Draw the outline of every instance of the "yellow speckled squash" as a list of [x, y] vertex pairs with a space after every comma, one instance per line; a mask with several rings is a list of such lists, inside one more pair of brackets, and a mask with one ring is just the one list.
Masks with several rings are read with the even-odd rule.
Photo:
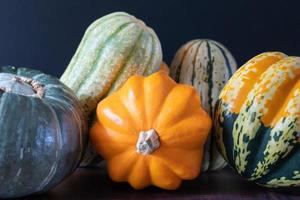
[[[72, 89], [78, 97], [83, 108], [86, 116], [89, 116], [92, 111], [96, 108], [98, 102], [104, 97], [108, 95], [120, 87], [130, 76], [135, 74], [142, 75], [148, 75], [158, 70], [162, 59], [162, 52], [160, 43], [154, 31], [148, 27], [140, 20], [129, 14], [122, 12], [117, 12], [105, 16], [95, 21], [88, 27], [80, 44], [68, 67], [61, 77], [60, 80]], [[88, 148], [83, 165], [87, 165], [95, 159], [95, 154]]]
[[261, 185], [269, 187], [281, 187], [300, 186], [300, 120], [300, 57], [290, 57], [282, 53], [276, 52], [269, 52], [258, 55], [249, 61], [236, 72], [221, 92], [217, 107], [215, 125], [217, 132], [218, 144], [224, 157], [233, 168], [244, 177]]

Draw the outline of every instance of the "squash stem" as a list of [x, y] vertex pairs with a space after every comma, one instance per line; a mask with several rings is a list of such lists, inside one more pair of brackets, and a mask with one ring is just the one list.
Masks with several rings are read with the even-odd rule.
[[14, 76], [7, 80], [5, 80], [0, 82], [0, 90], [2, 90], [4, 92], [8, 92], [17, 94], [25, 96], [29, 96], [39, 98], [43, 98], [45, 92], [44, 85], [39, 82], [34, 80], [30, 78], [19, 76]]
[[136, 145], [136, 152], [144, 155], [148, 155], [150, 154], [160, 147], [159, 137], [157, 133], [154, 129], [151, 129], [147, 131], [142, 131], [139, 133], [139, 137], [137, 142]]

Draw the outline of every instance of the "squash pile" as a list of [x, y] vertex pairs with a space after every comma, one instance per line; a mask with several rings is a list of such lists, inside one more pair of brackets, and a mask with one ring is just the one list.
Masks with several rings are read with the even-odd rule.
[[98, 166], [100, 162], [106, 162], [108, 173], [112, 180], [119, 182], [127, 182], [136, 190], [152, 185], [169, 190], [177, 189], [183, 180], [195, 179], [202, 171], [222, 169], [228, 163], [243, 177], [265, 187], [289, 187], [300, 186], [300, 81], [300, 58], [288, 56], [278, 52], [269, 52], [258, 55], [249, 61], [238, 70], [235, 59], [226, 47], [216, 41], [196, 39], [186, 43], [176, 53], [170, 67], [162, 61], [162, 49], [158, 38], [154, 31], [143, 22], [133, 16], [123, 12], [117, 12], [105, 16], [95, 21], [88, 27], [78, 48], [69, 65], [59, 80], [36, 70], [6, 66], [0, 68], [0, 198], [9, 198], [44, 192], [52, 188], [63, 180], [79, 166]]

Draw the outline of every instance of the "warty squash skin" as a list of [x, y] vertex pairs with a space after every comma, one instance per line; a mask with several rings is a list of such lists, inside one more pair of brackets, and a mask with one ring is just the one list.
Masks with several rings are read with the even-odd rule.
[[[210, 116], [214, 116], [215, 105], [218, 99], [218, 97], [225, 84], [236, 70], [237, 66], [234, 58], [230, 52], [221, 44], [215, 41], [206, 39], [197, 39], [188, 42], [181, 47], [176, 53], [171, 64], [170, 71], [170, 75], [176, 82], [181, 83], [189, 84], [195, 87], [198, 93], [201, 97], [202, 106]], [[208, 140], [205, 149], [204, 160], [202, 166], [203, 171], [221, 169], [227, 164], [220, 154], [217, 149], [213, 135], [211, 135]]]
[[299, 137], [300, 131], [299, 117], [300, 113], [300, 57], [291, 57], [279, 52], [267, 52], [254, 57], [241, 67], [233, 76], [221, 92], [216, 114], [216, 129], [219, 147], [223, 155], [230, 165], [234, 167], [237, 172], [247, 179], [253, 181], [258, 184], [268, 187], [283, 187], [300, 186], [300, 141]]
[[[140, 20], [129, 14], [122, 12], [115, 12], [98, 19], [89, 26], [84, 35], [75, 54], [71, 60], [67, 68], [61, 77], [60, 80], [73, 90], [79, 99], [84, 110], [85, 116], [92, 119], [94, 114], [90, 118], [91, 112], [95, 110], [98, 102], [106, 96], [110, 94], [120, 87], [130, 76], [135, 74], [142, 75], [148, 75], [159, 70], [159, 67], [162, 60], [162, 52], [160, 43], [158, 38], [154, 31]], [[81, 166], [97, 165], [99, 160], [89, 144]]]
[[87, 125], [83, 117], [83, 113], [78, 100], [74, 93], [57, 79], [49, 75], [43, 74], [42, 72], [25, 68], [5, 67], [0, 67], [0, 186], [0, 198], [7, 198], [18, 197], [46, 191], [55, 186], [74, 171], [78, 165], [85, 149], [87, 136]]
[[203, 149], [211, 127], [211, 120], [207, 113], [201, 108], [200, 99], [193, 87], [186, 85], [178, 84], [169, 77], [166, 72], [161, 71], [147, 77], [137, 76], [133, 76], [126, 82], [122, 88], [100, 102], [97, 108], [97, 120], [90, 131], [90, 137], [93, 145], [96, 150], [107, 162], [107, 166], [110, 177], [115, 181], [120, 182], [129, 182], [131, 186], [137, 189], [142, 189], [150, 185], [154, 185], [164, 189], [173, 190], [179, 187], [182, 181], [196, 178], [200, 172]]

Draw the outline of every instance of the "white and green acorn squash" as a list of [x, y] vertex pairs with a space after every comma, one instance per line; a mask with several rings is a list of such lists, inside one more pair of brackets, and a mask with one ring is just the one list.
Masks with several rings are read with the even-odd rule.
[[[201, 39], [193, 40], [185, 44], [179, 49], [174, 57], [170, 67], [170, 75], [176, 82], [189, 84], [195, 87], [198, 93], [201, 97], [201, 102], [203, 107], [210, 116], [214, 116], [214, 108], [219, 95], [225, 84], [236, 70], [237, 66], [235, 60], [229, 51], [221, 44], [213, 40]], [[213, 137], [211, 135], [206, 144], [202, 167], [204, 171], [211, 170], [216, 170], [222, 168], [227, 164], [217, 150]]]

